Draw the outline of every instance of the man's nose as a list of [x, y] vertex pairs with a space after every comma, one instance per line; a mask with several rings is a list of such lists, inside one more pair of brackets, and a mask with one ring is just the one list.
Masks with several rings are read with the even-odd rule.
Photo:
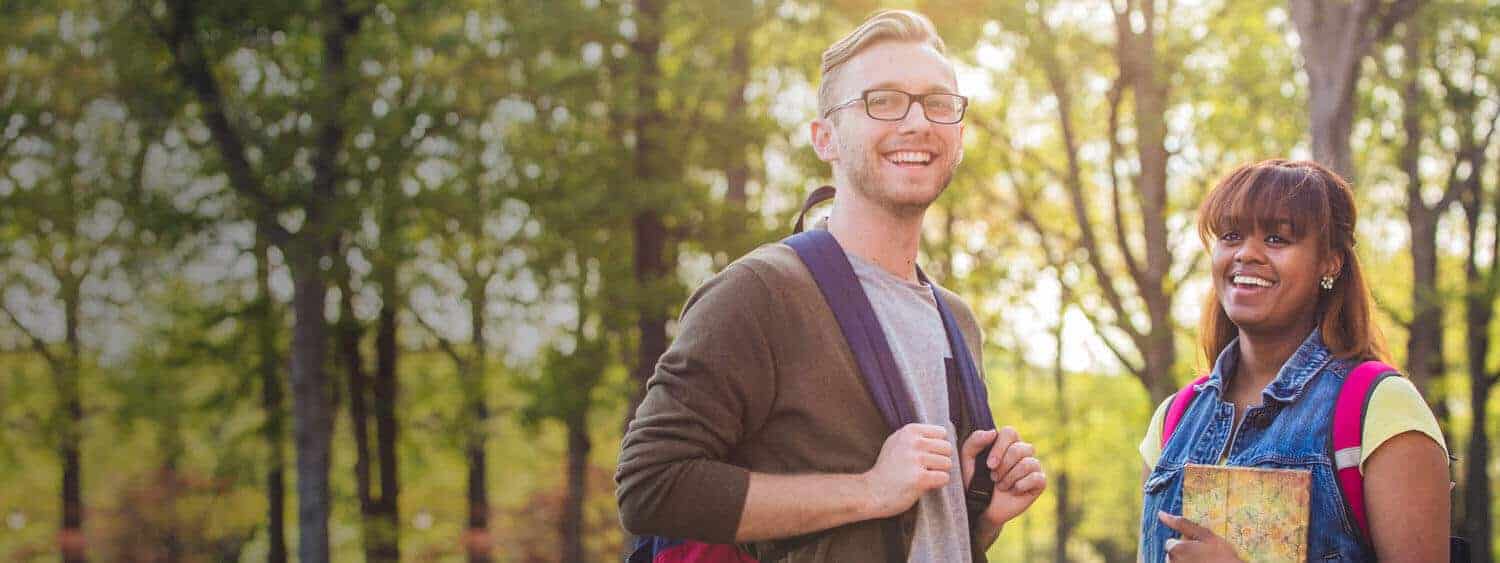
[[932, 123], [927, 117], [924, 105], [914, 98], [910, 101], [906, 115], [900, 122], [900, 129], [904, 132], [909, 131], [914, 132], [927, 130], [931, 127]]

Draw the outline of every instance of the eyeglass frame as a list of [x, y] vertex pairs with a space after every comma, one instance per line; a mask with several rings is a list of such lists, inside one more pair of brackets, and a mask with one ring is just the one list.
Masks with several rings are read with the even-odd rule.
[[[866, 102], [864, 110], [867, 116], [874, 120], [891, 122], [904, 120], [908, 115], [913, 104], [923, 104], [923, 117], [934, 124], [949, 125], [960, 123], [966, 115], [969, 100], [966, 96], [949, 92], [932, 92], [921, 94], [916, 94], [893, 88], [873, 88], [862, 91], [859, 96], [834, 105], [824, 112], [823, 116], [825, 120], [835, 111], [849, 107], [857, 102]], [[909, 100], [901, 116], [893, 118], [883, 118], [877, 117], [870, 113], [867, 98], [871, 92], [895, 92], [907, 96]], [[925, 106], [925, 99], [930, 96], [956, 96], [962, 103], [957, 120], [950, 122], [945, 122], [934, 120], [927, 114]]]

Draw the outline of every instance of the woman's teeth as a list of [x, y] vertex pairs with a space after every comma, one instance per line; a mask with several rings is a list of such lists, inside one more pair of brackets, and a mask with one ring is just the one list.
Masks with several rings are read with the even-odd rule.
[[1232, 278], [1232, 283], [1239, 285], [1251, 285], [1261, 287], [1270, 287], [1274, 284], [1271, 281], [1257, 277], [1245, 275], [1237, 275]]

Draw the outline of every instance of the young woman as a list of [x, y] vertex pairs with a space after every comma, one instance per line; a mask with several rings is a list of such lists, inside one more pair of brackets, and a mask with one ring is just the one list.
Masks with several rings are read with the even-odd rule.
[[1385, 359], [1381, 337], [1373, 323], [1367, 280], [1354, 252], [1356, 216], [1351, 188], [1336, 174], [1313, 162], [1271, 160], [1240, 166], [1221, 181], [1207, 197], [1198, 214], [1199, 235], [1212, 258], [1213, 283], [1200, 328], [1202, 351], [1214, 363], [1210, 374], [1163, 447], [1161, 436], [1170, 398], [1157, 409], [1140, 446], [1146, 470], [1140, 551], [1143, 561], [1238, 561], [1235, 550], [1214, 533], [1181, 517], [1183, 468], [1189, 463], [1307, 470], [1311, 476], [1308, 557], [1309, 561], [1447, 561], [1450, 499], [1446, 447], [1434, 416], [1410, 381], [1396, 376], [1381, 380], [1367, 402], [1359, 459], [1369, 531], [1368, 538], [1347, 510], [1338, 485], [1329, 442], [1333, 408], [1347, 374], [1363, 361]]

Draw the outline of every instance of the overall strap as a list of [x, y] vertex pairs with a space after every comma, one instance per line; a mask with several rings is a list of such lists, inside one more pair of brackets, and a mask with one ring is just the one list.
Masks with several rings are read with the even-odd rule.
[[1370, 539], [1369, 526], [1365, 509], [1362, 474], [1360, 470], [1360, 461], [1362, 457], [1362, 435], [1364, 420], [1369, 400], [1380, 381], [1387, 377], [1396, 376], [1397, 369], [1378, 361], [1366, 361], [1352, 370], [1343, 383], [1335, 406], [1331, 430], [1331, 445], [1337, 480], [1346, 509], [1356, 522], [1364, 538]]
[[1204, 375], [1185, 386], [1175, 394], [1165, 416], [1163, 430], [1161, 436], [1160, 446], [1163, 451], [1176, 429], [1187, 409], [1191, 404], [1198, 392], [1199, 387], [1210, 379], [1211, 375]]

